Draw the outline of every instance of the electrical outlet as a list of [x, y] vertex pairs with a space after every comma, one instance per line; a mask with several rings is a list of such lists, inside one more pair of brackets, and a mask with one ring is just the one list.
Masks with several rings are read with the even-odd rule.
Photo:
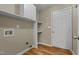
[[32, 47], [32, 45], [28, 46], [31, 47]]

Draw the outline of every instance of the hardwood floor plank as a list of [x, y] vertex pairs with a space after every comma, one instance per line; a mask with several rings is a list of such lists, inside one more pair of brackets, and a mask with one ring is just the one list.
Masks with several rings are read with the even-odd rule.
[[60, 48], [55, 47], [51, 47], [44, 45], [40, 44], [39, 43], [38, 48], [33, 48], [27, 52], [24, 53], [24, 55], [72, 55], [72, 52], [68, 50]]

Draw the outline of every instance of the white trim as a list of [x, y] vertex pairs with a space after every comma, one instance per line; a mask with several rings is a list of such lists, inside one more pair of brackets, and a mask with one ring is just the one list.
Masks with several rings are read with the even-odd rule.
[[69, 50], [71, 51], [73, 55], [76, 55], [73, 50]]
[[39, 42], [39, 44], [47, 45], [48, 46], [52, 47], [52, 45], [45, 43]]
[[0, 15], [2, 15], [14, 18], [21, 20], [25, 20], [31, 22], [36, 22], [36, 20], [33, 20], [23, 16], [10, 13], [2, 11], [0, 11]]
[[51, 45], [53, 45], [52, 39], [53, 40], [52, 38], [53, 34], [52, 35], [53, 27], [52, 29], [53, 25], [53, 22], [52, 24], [53, 20], [53, 10], [51, 13]]
[[[79, 38], [79, 15], [78, 17], [79, 13], [79, 6], [78, 4], [77, 13], [77, 22], [78, 20], [77, 24], [78, 22], [77, 27], [77, 35]], [[77, 55], [79, 55], [79, 40], [77, 38]]]
[[32, 49], [33, 47], [26, 49], [16, 54], [17, 55], [21, 55], [28, 51]]
[[37, 35], [37, 22], [36, 22], [34, 23], [33, 24], [33, 38], [32, 42], [34, 43], [32, 43], [35, 48], [38, 48], [38, 44]]

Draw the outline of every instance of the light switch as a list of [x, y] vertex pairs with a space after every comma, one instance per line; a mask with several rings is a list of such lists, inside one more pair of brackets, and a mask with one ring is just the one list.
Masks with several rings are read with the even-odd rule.
[[17, 25], [15, 26], [18, 28], [21, 26]]
[[51, 26], [48, 26], [48, 29], [51, 29]]

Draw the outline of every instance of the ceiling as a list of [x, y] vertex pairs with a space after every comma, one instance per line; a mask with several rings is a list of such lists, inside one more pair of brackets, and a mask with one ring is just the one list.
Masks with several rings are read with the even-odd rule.
[[39, 9], [39, 11], [47, 8], [48, 8], [52, 6], [53, 7], [58, 5], [56, 4], [35, 4], [35, 5], [38, 11]]
[[73, 4], [63, 4], [64, 5], [60, 4], [34, 4], [36, 7], [38, 11], [43, 10], [47, 8], [52, 7], [63, 6], [67, 6], [68, 5], [68, 6]]

